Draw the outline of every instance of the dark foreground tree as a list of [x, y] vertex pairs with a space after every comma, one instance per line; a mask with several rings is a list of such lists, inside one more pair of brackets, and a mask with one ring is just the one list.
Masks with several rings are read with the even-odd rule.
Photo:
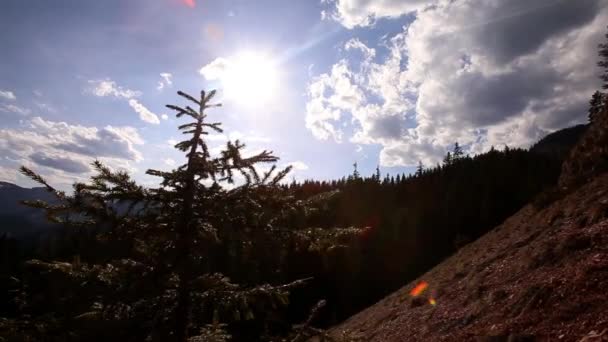
[[[22, 306], [29, 308], [29, 323], [48, 326], [66, 336], [66, 340], [78, 338], [160, 341], [217, 341], [229, 339], [233, 322], [258, 320], [261, 334], [271, 334], [277, 311], [287, 304], [290, 289], [304, 284], [305, 280], [297, 280], [286, 284], [256, 285], [253, 280], [264, 277], [243, 277], [248, 283], [240, 286], [232, 282], [224, 273], [236, 268], [243, 272], [247, 262], [269, 249], [275, 258], [256, 260], [259, 269], [280, 269], [283, 265], [287, 247], [304, 243], [308, 246], [314, 245], [320, 250], [346, 244], [358, 233], [356, 229], [329, 230], [319, 229], [297, 229], [291, 226], [296, 216], [304, 212], [311, 201], [296, 201], [280, 183], [291, 168], [278, 171], [275, 164], [278, 159], [268, 150], [249, 157], [241, 155], [245, 145], [238, 141], [229, 142], [219, 155], [212, 157], [204, 137], [211, 131], [222, 133], [219, 122], [207, 122], [206, 110], [220, 105], [210, 103], [216, 93], [202, 91], [199, 98], [177, 92], [196, 106], [166, 106], [191, 121], [178, 128], [190, 138], [176, 144], [176, 148], [186, 153], [186, 163], [171, 171], [148, 170], [148, 174], [162, 178], [158, 188], [145, 188], [139, 185], [125, 172], [112, 170], [98, 162], [93, 163], [97, 172], [88, 183], [74, 183], [73, 195], [58, 191], [30, 169], [22, 167], [21, 172], [43, 185], [58, 198], [59, 204], [36, 202], [28, 204], [46, 210], [51, 220], [76, 227], [95, 227], [109, 250], [106, 257], [95, 262], [75, 258], [72, 263], [34, 260], [28, 263], [34, 277], [53, 276], [44, 280], [51, 289], [57, 286], [51, 281], [62, 278], [64, 292], [47, 294], [53, 305], [47, 302], [45, 310], [36, 308], [37, 297], [27, 294], [35, 284], [31, 283], [23, 288]], [[32, 312], [46, 311], [44, 317], [33, 323]], [[261, 164], [270, 164], [263, 173], [258, 169]]]

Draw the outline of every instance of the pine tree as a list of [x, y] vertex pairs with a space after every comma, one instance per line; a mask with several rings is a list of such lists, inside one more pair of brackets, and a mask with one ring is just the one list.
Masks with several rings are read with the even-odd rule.
[[[602, 75], [601, 73], [600, 78], [604, 83], [602, 86], [603, 89], [608, 89], [608, 41], [606, 43], [600, 44], [598, 45], [600, 61], [598, 62], [598, 66], [602, 68], [603, 68]], [[605, 36], [607, 40], [608, 40], [608, 32]]]
[[453, 158], [451, 152], [448, 151], [446, 155], [443, 160], [443, 164], [444, 166], [448, 166], [452, 164], [453, 160]]
[[379, 165], [376, 167], [375, 174], [375, 181], [379, 183], [381, 182], [381, 175]]
[[[179, 95], [196, 105], [196, 110], [190, 106], [166, 105], [176, 112], [177, 118], [190, 118], [189, 122], [178, 127], [188, 138], [174, 146], [187, 155], [186, 163], [171, 171], [148, 170], [147, 174], [162, 178], [158, 188], [145, 188], [139, 185], [125, 172], [111, 170], [97, 161], [93, 164], [97, 173], [89, 183], [75, 183], [72, 196], [57, 190], [31, 170], [22, 166], [21, 172], [41, 184], [59, 200], [59, 205], [33, 201], [28, 204], [45, 210], [53, 221], [79, 227], [103, 227], [102, 239], [122, 242], [131, 247], [128, 253], [103, 265], [76, 263], [61, 268], [67, 277], [80, 281], [102, 277], [106, 282], [88, 280], [97, 286], [92, 294], [79, 296], [79, 301], [91, 300], [89, 312], [80, 313], [79, 317], [94, 317], [101, 321], [112, 321], [127, 325], [118, 339], [188, 341], [224, 340], [229, 335], [223, 324], [271, 314], [272, 308], [287, 304], [290, 288], [304, 285], [304, 280], [278, 285], [238, 286], [222, 273], [227, 269], [214, 256], [219, 250], [221, 255], [242, 255], [249, 249], [260, 253], [267, 250], [270, 242], [276, 246], [293, 245], [295, 241], [303, 241], [319, 250], [329, 250], [335, 241], [347, 241], [358, 234], [357, 229], [334, 230], [311, 229], [293, 230], [288, 225], [294, 214], [302, 211], [311, 201], [297, 201], [279, 185], [291, 168], [277, 171], [275, 162], [279, 159], [267, 150], [246, 158], [241, 154], [245, 146], [239, 141], [229, 141], [220, 155], [212, 156], [204, 138], [211, 131], [222, 133], [220, 122], [207, 122], [207, 109], [220, 106], [211, 103], [216, 91], [202, 92], [198, 99], [180, 91]], [[35, 267], [58, 270], [59, 264], [33, 261]], [[273, 164], [265, 173], [258, 172], [259, 164]], [[238, 263], [243, 260], [232, 257], [231, 262]]]
[[604, 101], [605, 95], [599, 91], [596, 91], [592, 96], [592, 97], [589, 103], [590, 103], [590, 108], [589, 106], [588, 114], [589, 122], [594, 122], [596, 115], [598, 115], [603, 109], [605, 105]]
[[355, 180], [360, 179], [360, 174], [358, 170], [358, 164], [355, 162], [353, 165], [354, 170], [353, 171], [352, 178]]
[[452, 154], [452, 162], [456, 161], [460, 159], [464, 156], [464, 153], [461, 146], [460, 146], [458, 142], [457, 141], [454, 145], [453, 151]]
[[424, 166], [422, 162], [423, 161], [419, 161], [415, 175], [418, 177], [422, 176], [424, 172]]

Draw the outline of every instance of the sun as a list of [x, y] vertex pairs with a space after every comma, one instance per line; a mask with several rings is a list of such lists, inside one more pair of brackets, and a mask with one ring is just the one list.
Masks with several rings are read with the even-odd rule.
[[238, 54], [235, 58], [230, 60], [230, 64], [227, 69], [221, 80], [226, 99], [242, 105], [255, 107], [267, 104], [277, 97], [278, 85], [278, 69], [276, 64], [273, 60], [262, 54], [249, 52]]

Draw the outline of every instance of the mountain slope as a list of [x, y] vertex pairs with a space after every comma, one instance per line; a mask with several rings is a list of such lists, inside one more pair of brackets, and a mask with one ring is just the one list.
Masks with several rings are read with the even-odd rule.
[[7, 233], [11, 236], [20, 237], [34, 233], [45, 231], [55, 226], [47, 221], [42, 211], [21, 204], [20, 201], [27, 200], [41, 200], [53, 203], [54, 197], [45, 189], [40, 187], [34, 188], [23, 188], [14, 184], [5, 182], [0, 182], [0, 236]]
[[[331, 330], [331, 334], [339, 340], [352, 341], [608, 341], [608, 319], [606, 285], [608, 281], [608, 172], [608, 108], [598, 118], [584, 133], [563, 164], [558, 188], [543, 195], [533, 204], [529, 204], [496, 228], [468, 245], [419, 278]], [[418, 297], [412, 298], [409, 293], [421, 281], [429, 283], [429, 289]], [[437, 301], [434, 306], [425, 301], [429, 295]]]
[[563, 160], [569, 153], [572, 148], [586, 131], [589, 125], [585, 124], [581, 124], [559, 130], [549, 134], [530, 147], [530, 151], [542, 154], [556, 156]]
[[[337, 337], [342, 336], [348, 340], [375, 341], [464, 341], [491, 336], [502, 336], [506, 342], [509, 335], [530, 336], [528, 340], [556, 340], [573, 341], [579, 339], [593, 331], [600, 332], [608, 328], [605, 287], [608, 281], [608, 173], [540, 211], [529, 205], [491, 232], [465, 247], [420, 278], [333, 329], [332, 334]], [[437, 306], [432, 306], [410, 297], [409, 292], [420, 280], [430, 283], [428, 292], [435, 295]]]

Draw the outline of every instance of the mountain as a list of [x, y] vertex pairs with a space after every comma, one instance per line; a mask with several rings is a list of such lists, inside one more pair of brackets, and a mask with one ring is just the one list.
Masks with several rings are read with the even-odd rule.
[[[572, 149], [563, 164], [558, 188], [546, 193], [538, 200], [526, 206], [484, 236], [462, 248], [455, 254], [402, 288], [332, 329], [330, 333], [337, 339], [361, 341], [608, 341], [608, 316], [606, 312], [606, 285], [608, 281], [608, 158], [608, 110], [604, 110], [601, 119], [591, 125]], [[552, 145], [555, 140], [570, 139], [572, 131], [544, 139], [539, 150]], [[424, 281], [429, 287], [421, 295], [413, 297], [410, 292]], [[428, 298], [436, 301], [433, 306]]]
[[45, 189], [40, 187], [32, 188], [24, 188], [8, 182], [0, 182], [0, 235], [5, 234], [15, 237], [22, 237], [43, 231], [47, 231], [56, 225], [48, 223], [44, 215], [43, 211], [28, 207], [20, 203], [22, 200], [40, 200], [52, 202], [53, 198]]
[[554, 132], [549, 134], [540, 140], [530, 148], [530, 151], [542, 154], [556, 156], [563, 159], [567, 156], [571, 149], [579, 140], [582, 135], [586, 132], [589, 125], [585, 124], [581, 124]]

